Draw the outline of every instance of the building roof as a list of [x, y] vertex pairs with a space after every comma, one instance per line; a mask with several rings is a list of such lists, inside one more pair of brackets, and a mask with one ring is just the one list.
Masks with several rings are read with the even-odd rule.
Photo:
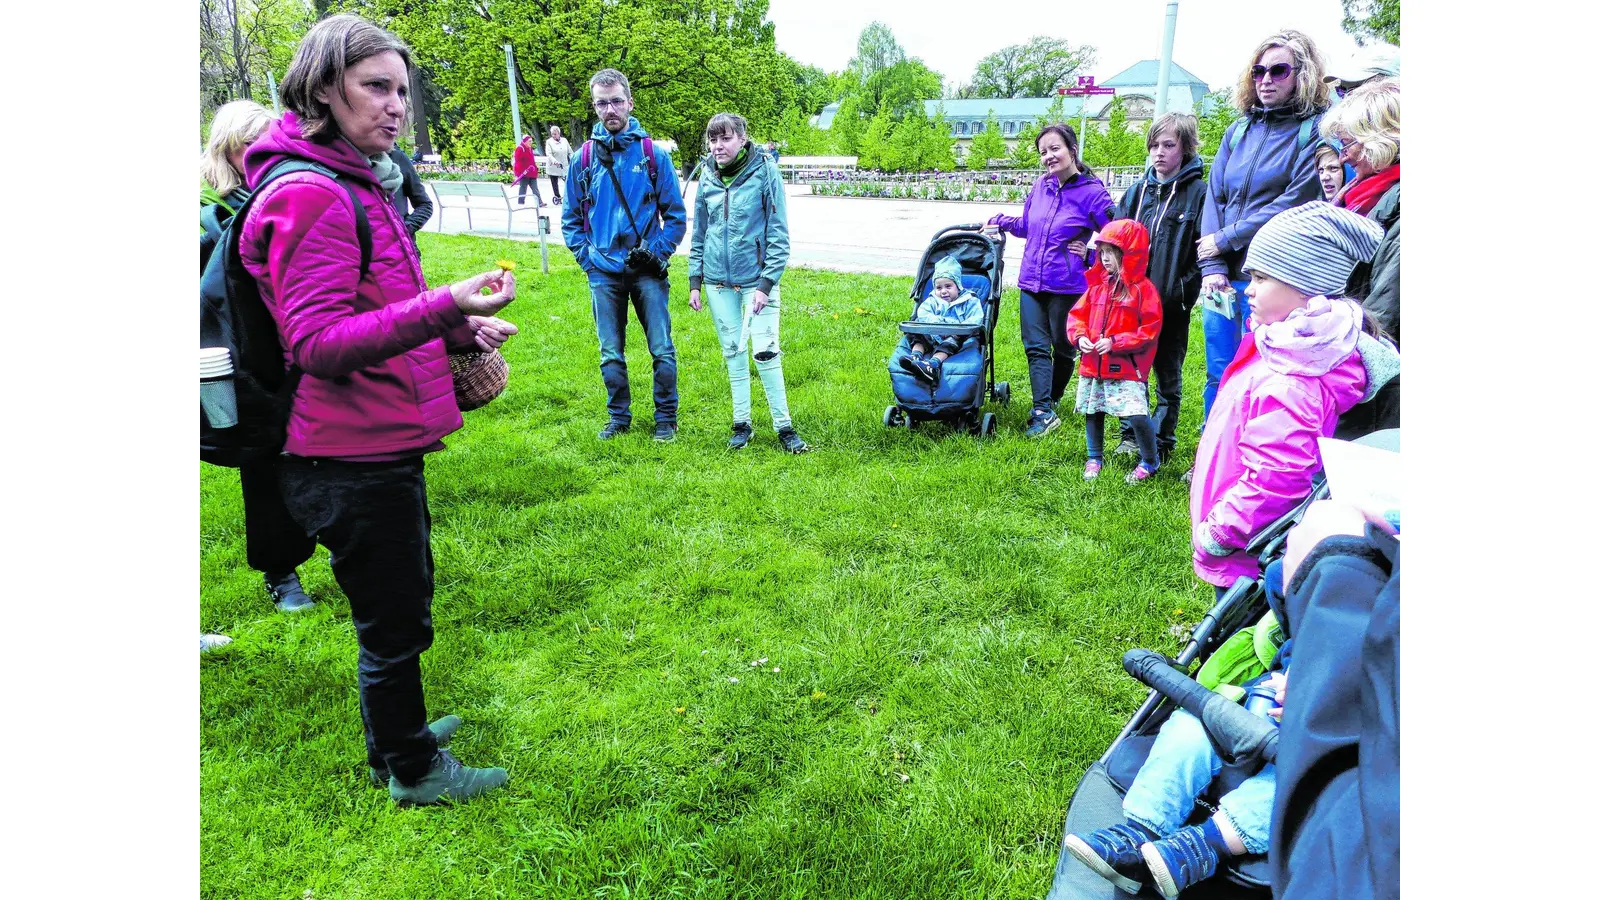
[[[1159, 60], [1150, 59], [1140, 61], [1102, 82], [1098, 82], [1101, 86], [1114, 87], [1155, 86], [1159, 84]], [[1209, 92], [1209, 88], [1205, 82], [1182, 67], [1174, 61], [1170, 75], [1169, 86], [1184, 84], [1189, 85], [1198, 85]]]
[[[936, 115], [941, 104], [947, 121], [983, 121], [992, 110], [997, 120], [1034, 120], [1043, 115], [1057, 98], [1053, 97], [1018, 98], [939, 99], [925, 101], [925, 111], [930, 118]], [[1141, 60], [1098, 85], [1116, 89], [1118, 95], [1143, 95], [1154, 99], [1159, 76], [1159, 60]], [[1198, 113], [1209, 88], [1205, 83], [1174, 61], [1168, 88], [1168, 107]], [[1100, 118], [1113, 99], [1112, 95], [1095, 95], [1090, 97], [1062, 96], [1064, 119], [1070, 120], [1080, 117], [1086, 99], [1088, 116]], [[826, 105], [813, 120], [813, 125], [823, 130], [830, 127], [840, 105], [836, 102]]]

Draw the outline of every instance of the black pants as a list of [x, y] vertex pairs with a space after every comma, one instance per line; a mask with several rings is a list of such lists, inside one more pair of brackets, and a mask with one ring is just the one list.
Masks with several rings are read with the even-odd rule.
[[[1156, 431], [1156, 444], [1163, 460], [1176, 448], [1176, 429], [1181, 409], [1182, 391], [1182, 371], [1187, 352], [1191, 327], [1191, 311], [1180, 304], [1164, 304], [1162, 325], [1151, 373], [1156, 381], [1156, 399], [1150, 419]], [[1135, 433], [1125, 419], [1121, 427], [1121, 440], [1135, 440]]]
[[518, 179], [518, 203], [524, 203], [526, 190], [531, 187], [537, 202], [541, 204], [543, 203], [542, 197], [540, 193], [536, 176], [529, 176]]
[[1022, 340], [1028, 365], [1033, 407], [1054, 409], [1062, 397], [1072, 373], [1075, 362], [1075, 350], [1065, 335], [1065, 325], [1068, 314], [1081, 295], [1021, 291], [1019, 314]]
[[332, 572], [349, 601], [359, 646], [358, 679], [369, 766], [386, 766], [402, 784], [414, 784], [426, 773], [438, 749], [428, 725], [419, 659], [432, 643], [433, 564], [423, 458], [381, 463], [356, 463], [284, 456], [278, 467], [285, 504], [305, 531], [329, 548]]
[[560, 188], [560, 183], [563, 176], [552, 175], [548, 176], [553, 192], [553, 199], [555, 203], [562, 203], [562, 198]]
[[316, 548], [316, 539], [307, 536], [286, 507], [280, 492], [275, 459], [243, 465], [239, 469], [244, 511], [247, 558], [248, 565], [255, 570], [274, 576], [285, 576], [310, 559]]

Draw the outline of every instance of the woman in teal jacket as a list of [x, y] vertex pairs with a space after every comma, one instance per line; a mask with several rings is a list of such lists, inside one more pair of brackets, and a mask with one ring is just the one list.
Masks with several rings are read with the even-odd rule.
[[790, 453], [802, 453], [810, 449], [796, 433], [788, 409], [779, 342], [780, 295], [779, 284], [790, 254], [784, 188], [775, 163], [748, 140], [745, 119], [735, 114], [719, 113], [707, 124], [706, 139], [711, 151], [710, 164], [698, 182], [689, 265], [690, 307], [698, 312], [702, 307], [702, 292], [709, 303], [728, 369], [732, 393], [733, 429], [729, 449], [743, 449], [752, 438], [750, 376], [746, 352], [753, 354], [780, 444]]

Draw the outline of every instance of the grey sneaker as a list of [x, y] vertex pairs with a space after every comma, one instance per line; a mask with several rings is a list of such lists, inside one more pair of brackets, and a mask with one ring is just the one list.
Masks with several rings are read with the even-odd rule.
[[620, 434], [628, 432], [631, 426], [629, 422], [621, 422], [613, 420], [609, 422], [598, 434], [598, 440], [609, 440]]
[[1138, 456], [1139, 450], [1136, 442], [1130, 439], [1124, 439], [1113, 449], [1113, 455], [1129, 455]]
[[315, 603], [303, 589], [296, 572], [292, 571], [285, 575], [263, 574], [266, 588], [278, 610], [284, 612], [301, 612], [314, 607]]
[[507, 771], [500, 767], [480, 768], [465, 767], [449, 751], [439, 750], [427, 774], [416, 785], [406, 786], [391, 776], [389, 783], [389, 792], [392, 799], [400, 806], [452, 803], [471, 799], [506, 784], [509, 778]]
[[653, 440], [659, 442], [671, 442], [675, 440], [677, 432], [677, 425], [670, 423], [658, 423], [655, 428], [653, 435]]
[[233, 639], [225, 635], [212, 633], [202, 633], [200, 636], [200, 652], [203, 654], [217, 650], [231, 643]]
[[[453, 735], [464, 722], [460, 717], [453, 715], [447, 715], [429, 724], [428, 728], [434, 734], [437, 744], [441, 749], [447, 747]], [[390, 779], [390, 773], [386, 766], [369, 767], [369, 775], [374, 785], [380, 787], [386, 785]]]
[[1194, 470], [1191, 466], [1181, 477], [1181, 481], [1185, 484], [1191, 484], [1194, 476]]

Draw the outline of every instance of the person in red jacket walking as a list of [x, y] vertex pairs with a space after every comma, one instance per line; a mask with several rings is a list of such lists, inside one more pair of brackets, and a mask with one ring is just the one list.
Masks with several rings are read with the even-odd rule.
[[1144, 481], [1156, 472], [1160, 464], [1153, 427], [1150, 420], [1147, 381], [1156, 352], [1162, 320], [1162, 300], [1156, 286], [1146, 277], [1150, 239], [1144, 225], [1124, 218], [1108, 223], [1098, 237], [1099, 262], [1086, 274], [1089, 288], [1069, 312], [1065, 336], [1081, 351], [1076, 411], [1085, 415], [1088, 456], [1082, 476], [1088, 481], [1097, 478], [1103, 463], [1105, 414], [1115, 415], [1132, 428], [1139, 448], [1140, 464], [1125, 479], [1130, 485]]
[[526, 134], [513, 152], [513, 173], [518, 185], [518, 204], [525, 204], [526, 190], [531, 187], [535, 196], [537, 206], [541, 207], [544, 205], [538, 184], [539, 171], [536, 160], [533, 134]]

